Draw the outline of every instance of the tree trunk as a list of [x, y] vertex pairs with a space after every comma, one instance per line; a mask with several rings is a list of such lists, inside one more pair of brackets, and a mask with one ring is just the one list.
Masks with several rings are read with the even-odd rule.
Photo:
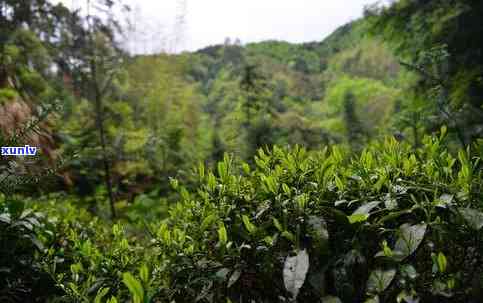
[[111, 218], [114, 219], [116, 218], [115, 202], [114, 197], [112, 185], [111, 173], [111, 169], [107, 153], [107, 146], [105, 133], [104, 124], [103, 100], [103, 96], [98, 84], [96, 76], [97, 72], [95, 60], [93, 59], [91, 63], [92, 79], [93, 79], [94, 89], [95, 96], [94, 97], [96, 113], [96, 124], [99, 131], [99, 134], [102, 152], [102, 159], [104, 170], [105, 178], [105, 182], [107, 189], [111, 212]]

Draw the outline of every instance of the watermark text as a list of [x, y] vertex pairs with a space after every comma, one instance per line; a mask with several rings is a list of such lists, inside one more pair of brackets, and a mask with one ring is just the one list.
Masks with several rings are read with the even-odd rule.
[[6, 156], [35, 156], [37, 153], [37, 147], [26, 145], [22, 147], [1, 147], [1, 155]]

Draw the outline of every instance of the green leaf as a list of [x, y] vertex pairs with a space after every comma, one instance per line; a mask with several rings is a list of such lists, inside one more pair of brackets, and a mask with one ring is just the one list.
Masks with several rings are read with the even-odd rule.
[[336, 223], [341, 225], [342, 226], [349, 224], [350, 224], [348, 217], [345, 213], [333, 207], [324, 207], [324, 210], [332, 214], [333, 219], [337, 222]]
[[139, 269], [139, 274], [142, 282], [147, 283], [149, 280], [149, 272], [148, 268], [144, 263]]
[[251, 170], [250, 166], [246, 163], [244, 163], [242, 164], [242, 168], [244, 172], [244, 173], [248, 175], [249, 174]]
[[290, 195], [291, 194], [291, 190], [287, 184], [283, 183], [282, 186], [282, 188], [284, 192], [286, 195]]
[[450, 289], [454, 289], [454, 288], [456, 284], [456, 282], [454, 278], [451, 278], [447, 280], [447, 287]]
[[443, 139], [447, 133], [447, 127], [448, 126], [444, 125], [442, 127], [441, 125], [440, 131], [440, 135], [439, 139], [442, 140], [443, 140]]
[[468, 208], [459, 208], [458, 210], [465, 220], [467, 222], [468, 226], [475, 230], [480, 230], [483, 226], [483, 213], [480, 212], [474, 209]]
[[364, 303], [378, 303], [380, 302], [379, 295], [378, 297], [377, 295], [373, 297], [366, 300]]
[[34, 227], [33, 226], [30, 222], [23, 220], [19, 221], [16, 221], [12, 226], [14, 227], [19, 226], [24, 228], [30, 231], [32, 231]]
[[95, 283], [92, 284], [87, 291], [87, 294], [91, 295], [92, 294], [97, 293], [102, 287], [106, 282], [108, 280], [104, 278], [98, 278]]
[[396, 274], [396, 270], [395, 269], [383, 270], [378, 269], [373, 271], [372, 271], [369, 277], [367, 284], [367, 292], [370, 294], [377, 294], [383, 292], [390, 284], [394, 278]]
[[217, 168], [218, 174], [220, 178], [223, 182], [226, 182], [228, 177], [229, 172], [228, 170], [227, 159], [225, 158], [226, 159], [222, 162], [218, 162]]
[[453, 200], [454, 195], [444, 194], [443, 194], [435, 201], [435, 205], [442, 208], [445, 208], [451, 205]]
[[104, 287], [100, 289], [99, 290], [94, 300], [94, 303], [102, 303], [102, 299], [106, 296], [109, 291], [110, 288], [104, 288]]
[[204, 162], [200, 162], [198, 166], [198, 173], [201, 180], [203, 180], [205, 176], [205, 167], [203, 163]]
[[434, 295], [445, 296], [443, 297], [449, 298], [453, 296], [451, 289], [448, 289], [448, 285], [439, 280], [435, 280], [432, 285], [431, 288], [431, 293]]
[[369, 215], [371, 210], [378, 206], [381, 202], [379, 201], [374, 201], [367, 203], [359, 207], [352, 215], [357, 215], [361, 214], [365, 215]]
[[267, 245], [272, 246], [274, 245], [274, 241], [276, 240], [276, 236], [272, 237], [270, 236], [266, 236], [263, 240]]
[[287, 239], [293, 243], [295, 242], [295, 236], [293, 235], [294, 234], [288, 231], [284, 231], [283, 233], [282, 231], [282, 236]]
[[251, 223], [249, 217], [245, 215], [242, 215], [242, 220], [244, 224], [245, 227], [250, 234], [254, 233], [256, 230], [256, 226]]
[[203, 219], [203, 220], [200, 227], [202, 231], [206, 230], [208, 227], [216, 221], [216, 216], [213, 214], [211, 214], [209, 215]]
[[25, 204], [23, 201], [17, 200], [8, 200], [6, 204], [8, 208], [10, 215], [14, 218], [19, 218], [22, 214], [25, 208]]
[[277, 194], [278, 192], [278, 184], [276, 180], [273, 176], [262, 176], [262, 180], [266, 186], [266, 187], [268, 190], [268, 192], [270, 192], [274, 194]]
[[426, 232], [427, 226], [426, 224], [422, 224], [414, 225], [404, 224], [400, 226], [399, 233], [399, 237], [395, 245], [394, 251], [400, 252], [403, 259], [409, 256], [416, 251], [423, 239]]
[[367, 214], [354, 214], [352, 215], [347, 217], [349, 221], [350, 224], [352, 224], [366, 221], [369, 217], [369, 215]]
[[129, 290], [133, 298], [134, 303], [139, 303], [143, 302], [144, 298], [144, 290], [140, 282], [131, 274], [127, 272], [123, 274], [123, 282]]
[[411, 292], [406, 291], [408, 290], [404, 290], [396, 297], [397, 303], [419, 303], [420, 301], [416, 294], [414, 290], [411, 290]]
[[4, 214], [0, 214], [0, 222], [7, 223], [5, 224], [9, 224], [11, 223], [11, 219], [9, 214], [7, 213], [2, 213]]
[[305, 250], [300, 250], [296, 256], [286, 258], [284, 266], [283, 273], [284, 284], [287, 291], [291, 293], [294, 299], [296, 299], [298, 295], [300, 289], [304, 283], [309, 267], [309, 256]]
[[409, 264], [406, 264], [401, 267], [401, 273], [402, 275], [407, 277], [412, 280], [416, 279], [418, 275], [418, 274], [416, 270], [413, 266]]
[[207, 180], [207, 187], [209, 191], [213, 192], [216, 188], [216, 178], [212, 172], [211, 171], [208, 175]]
[[117, 301], [116, 297], [112, 297], [105, 303], [118, 303], [118, 299]]
[[388, 245], [386, 240], [384, 240], [383, 243], [383, 251], [385, 256], [390, 257], [394, 254], [393, 253], [391, 249]]
[[439, 252], [437, 258], [437, 262], [439, 271], [442, 273], [444, 273], [446, 271], [447, 265], [447, 260], [445, 256], [442, 252]]
[[277, 218], [273, 218], [273, 222], [276, 228], [281, 232], [285, 231], [284, 230], [282, 226], [278, 220]]
[[339, 200], [334, 202], [334, 206], [337, 207], [344, 204], [346, 204], [349, 202], [346, 200]]
[[339, 191], [343, 191], [345, 187], [344, 184], [340, 178], [336, 175], [334, 179], [336, 186]]
[[384, 184], [385, 184], [387, 180], [387, 176], [385, 174], [380, 176], [379, 175], [378, 181], [375, 183], [373, 187], [379, 192]]
[[226, 229], [223, 223], [221, 223], [219, 228], [218, 230], [218, 234], [220, 243], [225, 244], [228, 242], [228, 238]]
[[376, 207], [382, 202], [379, 201], [374, 201], [365, 204], [361, 206], [353, 212], [353, 214], [348, 217], [349, 222], [352, 224], [366, 221], [369, 217], [370, 215], [370, 211]]
[[231, 275], [228, 282], [228, 288], [229, 288], [238, 281], [241, 275], [241, 271], [238, 269], [231, 274]]
[[170, 186], [175, 190], [177, 190], [179, 186], [179, 181], [177, 179], [173, 178], [169, 178]]
[[386, 221], [390, 221], [395, 219], [403, 215], [411, 213], [413, 209], [410, 209], [406, 210], [398, 211], [394, 212], [394, 211], [389, 213], [388, 215], [384, 216], [376, 222], [379, 224], [383, 223]]
[[34, 246], [41, 252], [45, 250], [45, 248], [43, 244], [37, 237], [33, 235], [29, 235], [29, 238]]

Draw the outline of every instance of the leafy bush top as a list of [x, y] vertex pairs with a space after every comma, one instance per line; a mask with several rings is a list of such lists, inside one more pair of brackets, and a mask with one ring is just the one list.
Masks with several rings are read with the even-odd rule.
[[253, 170], [246, 164], [237, 165], [228, 157], [219, 163], [215, 172], [206, 172], [202, 165], [198, 170], [201, 186], [192, 193], [175, 183], [184, 199], [170, 210], [170, 218], [155, 229], [156, 239], [162, 253], [161, 259], [170, 261], [165, 268], [172, 280], [170, 298], [180, 302], [186, 298], [219, 302], [228, 297], [237, 303], [249, 298], [259, 302], [289, 301], [297, 297], [302, 302], [339, 297], [344, 302], [348, 302], [401, 300], [445, 300], [465, 302], [482, 287], [472, 262], [481, 261], [481, 241], [479, 234], [483, 226], [481, 170], [479, 159], [471, 156], [469, 151], [460, 151], [456, 157], [447, 151], [440, 139], [427, 137], [423, 147], [415, 151], [408, 145], [391, 139], [371, 145], [357, 157], [351, 157], [343, 148], [335, 147], [311, 154], [299, 147], [289, 151], [277, 148], [267, 154], [261, 150], [255, 160], [256, 166]]
[[[26, 243], [37, 247], [37, 252], [31, 256], [39, 273], [49, 275], [58, 290], [50, 295], [64, 302], [216, 302], [356, 302], [466, 302], [480, 298], [482, 286], [481, 273], [483, 261], [481, 231], [483, 226], [482, 197], [482, 174], [480, 158], [473, 155], [470, 149], [452, 155], [443, 144], [444, 130], [441, 138], [427, 137], [422, 147], [414, 151], [408, 144], [390, 139], [372, 144], [355, 157], [344, 148], [336, 146], [317, 152], [310, 152], [298, 147], [288, 150], [276, 148], [269, 152], [260, 150], [252, 166], [227, 156], [212, 172], [201, 165], [196, 169], [197, 186], [186, 188], [173, 179], [171, 184], [179, 193], [182, 201], [169, 207], [167, 220], [146, 225], [146, 235], [120, 223], [111, 227], [72, 207], [42, 206], [45, 215], [34, 218], [39, 222], [37, 240]], [[31, 230], [14, 230], [8, 203], [2, 202], [0, 228], [2, 239], [9, 239], [11, 248], [26, 244], [20, 240], [23, 231], [28, 239], [34, 239]], [[19, 239], [2, 237], [11, 231], [16, 231]], [[6, 280], [13, 281], [16, 273], [7, 270]], [[0, 267], [4, 269], [11, 265], [4, 259]], [[42, 227], [47, 217], [50, 225]]]

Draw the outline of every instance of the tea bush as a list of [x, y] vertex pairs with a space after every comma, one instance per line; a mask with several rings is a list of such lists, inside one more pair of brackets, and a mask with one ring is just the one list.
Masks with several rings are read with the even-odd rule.
[[1, 202], [0, 228], [3, 251], [8, 246], [12, 252], [26, 245], [37, 248], [27, 254], [28, 263], [22, 263], [28, 272], [17, 272], [18, 265], [2, 259], [2, 282], [12, 289], [12, 281], [33, 280], [44, 275], [50, 283], [42, 295], [52, 302], [373, 302], [480, 302], [483, 282], [483, 243], [481, 233], [483, 225], [483, 187], [480, 155], [469, 148], [453, 154], [444, 146], [444, 129], [441, 138], [427, 137], [423, 146], [416, 150], [407, 144], [391, 139], [371, 144], [357, 156], [337, 145], [317, 152], [309, 152], [301, 148], [260, 150], [252, 166], [227, 156], [212, 171], [201, 165], [196, 169], [197, 184], [188, 188], [173, 179], [171, 183], [181, 198], [179, 202], [169, 207], [167, 219], [145, 223], [145, 231], [134, 228], [143, 224], [118, 223], [111, 225], [66, 202], [36, 203], [32, 214], [37, 214], [32, 228], [12, 229], [13, 219], [22, 221], [22, 216], [12, 216], [5, 200]]
[[479, 158], [471, 156], [470, 151], [459, 151], [456, 157], [448, 152], [439, 138], [427, 137], [423, 147], [414, 152], [410, 146], [391, 139], [371, 145], [357, 157], [352, 157], [338, 146], [311, 154], [300, 148], [289, 151], [278, 148], [269, 153], [259, 152], [254, 170], [245, 164], [235, 166], [229, 158], [218, 164], [216, 172], [205, 172], [203, 167], [199, 168], [200, 187], [192, 193], [181, 187], [184, 199], [170, 210], [170, 218], [156, 228], [156, 242], [162, 253], [160, 259], [169, 262], [163, 269], [171, 280], [167, 300], [187, 301], [234, 302], [289, 302], [297, 299], [301, 302], [418, 302], [467, 302], [481, 298], [482, 278], [482, 248], [481, 229], [483, 225], [481, 164]]
[[55, 287], [54, 283], [50, 278], [42, 269], [42, 265], [40, 260], [41, 252], [45, 249], [44, 244], [50, 242], [53, 236], [53, 225], [46, 219], [44, 214], [25, 207], [24, 203], [20, 201], [12, 199], [5, 200], [1, 195], [0, 198], [0, 302], [25, 302], [30, 298], [38, 298], [31, 302], [42, 302], [45, 293], [55, 293]]

